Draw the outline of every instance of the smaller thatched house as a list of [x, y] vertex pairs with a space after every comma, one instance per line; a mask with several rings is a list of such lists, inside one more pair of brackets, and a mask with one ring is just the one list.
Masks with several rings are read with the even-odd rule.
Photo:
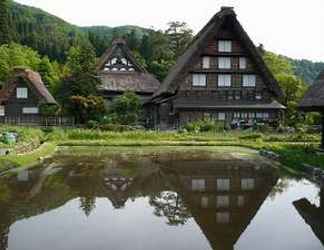
[[304, 111], [305, 112], [320, 112], [322, 116], [322, 141], [321, 146], [324, 150], [324, 70], [323, 70], [318, 77], [315, 82], [310, 88], [302, 100], [299, 105], [300, 110]]
[[23, 68], [15, 68], [13, 76], [7, 83], [6, 82], [0, 92], [0, 118], [8, 117], [13, 118], [36, 117], [40, 115], [40, 108], [44, 105], [57, 105], [57, 103], [44, 84], [39, 73], [33, 71], [29, 69]]
[[122, 94], [126, 91], [131, 91], [136, 93], [140, 97], [143, 102], [151, 98], [154, 92], [157, 91], [160, 85], [159, 81], [151, 74], [147, 72], [145, 68], [138, 62], [123, 39], [117, 39], [113, 41], [112, 47], [107, 50], [100, 59], [97, 68], [98, 76], [101, 81], [99, 88], [100, 93], [104, 96], [106, 100], [110, 101], [115, 97]]

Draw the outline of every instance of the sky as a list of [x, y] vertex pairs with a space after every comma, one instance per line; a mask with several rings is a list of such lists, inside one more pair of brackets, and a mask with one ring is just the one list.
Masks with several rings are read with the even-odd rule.
[[169, 21], [185, 21], [196, 33], [204, 26], [215, 13], [219, 11], [221, 6], [232, 6], [236, 12], [239, 20], [256, 45], [262, 43], [266, 50], [298, 59], [307, 59], [315, 61], [324, 61], [324, 0], [158, 0], [114, 0], [93, 0], [89, 1], [73, 0], [15, 0], [20, 3], [40, 8], [73, 24], [81, 26], [104, 25], [112, 27], [126, 25], [137, 25], [142, 27], [160, 29], [165, 29]]

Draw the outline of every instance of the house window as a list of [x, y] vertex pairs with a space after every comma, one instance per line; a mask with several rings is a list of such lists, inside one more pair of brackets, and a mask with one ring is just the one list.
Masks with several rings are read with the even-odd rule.
[[219, 69], [231, 69], [231, 58], [229, 57], [219, 57], [218, 60], [218, 65]]
[[244, 178], [246, 179], [241, 179], [241, 189], [244, 190], [253, 190], [255, 187], [255, 179], [253, 178]]
[[5, 106], [1, 105], [0, 108], [0, 116], [5, 116]]
[[205, 189], [205, 180], [203, 179], [193, 179], [192, 182], [192, 190], [195, 191], [204, 191]]
[[243, 207], [245, 202], [244, 196], [243, 195], [239, 195], [237, 201], [238, 204], [236, 204], [240, 207]]
[[218, 75], [218, 87], [231, 87], [231, 75]]
[[243, 87], [255, 87], [256, 85], [256, 75], [243, 75]]
[[205, 69], [209, 69], [210, 67], [210, 57], [203, 57], [202, 62], [202, 68]]
[[24, 107], [22, 111], [23, 114], [38, 114], [39, 112], [39, 111], [38, 107]]
[[28, 97], [28, 89], [26, 88], [17, 88], [16, 90], [17, 94], [17, 98], [20, 99], [27, 99]]
[[216, 214], [216, 219], [217, 223], [224, 224], [226, 224], [230, 222], [230, 216], [229, 212], [219, 212], [217, 213]]
[[218, 120], [223, 121], [226, 119], [226, 114], [227, 113], [221, 112], [219, 113], [218, 114]]
[[262, 113], [260, 112], [256, 114], [256, 118], [261, 119], [269, 119], [270, 115], [269, 117], [269, 113]]
[[230, 179], [226, 178], [221, 178], [223, 179], [217, 179], [217, 190], [220, 191], [229, 191], [230, 189]]
[[216, 199], [217, 205], [216, 203], [217, 207], [218, 208], [225, 208], [229, 207], [230, 201], [229, 196], [225, 195], [221, 196], [217, 196]]
[[192, 85], [194, 86], [205, 87], [207, 84], [207, 78], [206, 74], [193, 74]]
[[219, 41], [218, 42], [218, 51], [221, 52], [232, 52], [232, 41], [226, 40], [221, 40]]
[[208, 207], [209, 199], [208, 197], [204, 196], [201, 198], [201, 207], [203, 208], [207, 208]]
[[239, 60], [239, 68], [242, 69], [246, 69], [247, 67], [247, 59], [244, 57], [240, 57]]

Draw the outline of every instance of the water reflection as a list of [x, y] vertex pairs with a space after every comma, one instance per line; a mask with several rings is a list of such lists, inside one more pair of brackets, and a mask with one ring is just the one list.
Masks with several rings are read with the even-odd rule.
[[311, 228], [314, 233], [316, 236], [321, 242], [324, 247], [324, 183], [320, 191], [320, 202], [318, 207], [310, 202], [309, 200], [305, 198], [298, 200], [293, 203], [300, 215]]
[[[149, 204], [153, 209], [153, 215], [164, 219], [170, 228], [185, 226], [191, 219], [196, 223], [209, 243], [211, 249], [232, 249], [251, 221], [277, 182], [279, 173], [264, 162], [252, 162], [248, 160], [211, 160], [207, 161], [197, 160], [170, 159], [152, 157], [138, 158], [118, 157], [94, 159], [81, 157], [69, 159], [60, 159], [40, 169], [32, 171], [23, 171], [16, 176], [3, 178], [0, 183], [0, 250], [8, 249], [8, 238], [11, 226], [16, 222], [36, 216], [60, 207], [64, 207], [69, 201], [79, 198], [80, 208], [88, 218], [96, 208], [97, 199], [102, 198], [108, 199], [115, 210], [128, 210], [128, 201], [134, 201], [140, 198], [148, 198], [140, 201]], [[323, 228], [315, 225], [313, 231], [323, 240]], [[300, 201], [295, 204], [299, 212], [306, 206], [304, 201]], [[305, 212], [300, 212], [304, 218], [310, 218], [308, 212], [316, 211], [313, 207]], [[318, 218], [314, 217], [314, 221], [323, 221], [323, 217]], [[312, 225], [311, 219], [306, 219], [307, 223]], [[320, 215], [321, 206], [315, 214]], [[109, 241], [105, 247], [109, 248]], [[101, 220], [95, 223], [103, 223]], [[45, 228], [49, 225], [41, 225]], [[187, 249], [195, 249], [188, 246]]]

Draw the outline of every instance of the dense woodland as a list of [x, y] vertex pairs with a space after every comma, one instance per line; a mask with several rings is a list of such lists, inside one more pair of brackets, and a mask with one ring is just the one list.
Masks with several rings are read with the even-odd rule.
[[[65, 111], [81, 115], [89, 112], [79, 112], [85, 106], [89, 107], [89, 103], [93, 104], [92, 110], [103, 112], [102, 105], [103, 101], [96, 94], [97, 81], [94, 77], [97, 58], [110, 46], [113, 39], [119, 37], [123, 37], [140, 62], [161, 81], [165, 78], [170, 67], [175, 64], [176, 60], [184, 51], [193, 38], [193, 32], [187, 24], [182, 22], [169, 22], [167, 30], [160, 30], [146, 29], [134, 26], [125, 26], [114, 28], [104, 26], [90, 27], [77, 27], [39, 9], [22, 5], [9, 0], [0, 0], [0, 81], [4, 82], [8, 79], [13, 68], [17, 66], [26, 66], [40, 72], [46, 85], [52, 93], [63, 105]], [[279, 82], [285, 94], [284, 104], [288, 106], [288, 122], [295, 124], [301, 119], [296, 111], [296, 105], [306, 90], [308, 85], [312, 83], [321, 70], [324, 69], [324, 63], [316, 63], [306, 60], [295, 60], [265, 51], [264, 56], [267, 63]], [[81, 120], [95, 119], [95, 117], [80, 117]], [[90, 100], [86, 99], [90, 96]]]

